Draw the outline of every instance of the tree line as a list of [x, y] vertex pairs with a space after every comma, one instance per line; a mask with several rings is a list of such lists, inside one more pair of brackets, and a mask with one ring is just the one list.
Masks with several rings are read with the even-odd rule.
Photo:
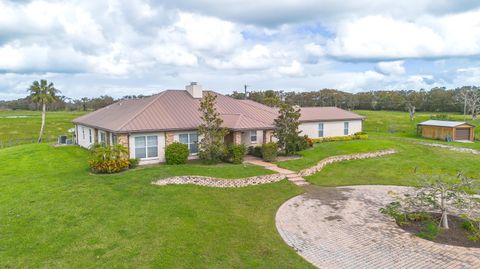
[[[48, 110], [53, 111], [93, 111], [109, 105], [117, 101], [122, 100], [135, 99], [148, 97], [144, 95], [128, 95], [121, 98], [116, 99], [112, 97], [107, 95], [103, 95], [99, 97], [95, 97], [91, 98], [86, 97], [75, 99], [62, 95], [58, 95], [54, 101], [48, 105]], [[29, 96], [15, 100], [9, 101], [4, 101], [0, 100], [0, 109], [23, 110], [40, 110], [41, 106], [39, 103], [34, 101], [30, 95]]]
[[409, 111], [412, 118], [416, 111], [441, 112], [456, 112], [469, 114], [476, 119], [480, 106], [480, 87], [472, 86], [464, 86], [453, 89], [447, 89], [444, 87], [438, 87], [427, 90], [422, 89], [418, 91], [408, 90], [383, 90], [352, 93], [341, 91], [334, 89], [324, 89], [316, 91], [300, 92], [289, 92], [272, 90], [262, 91], [253, 91], [248, 93], [246, 98], [245, 93], [234, 91], [230, 96], [239, 99], [245, 99], [245, 98], [271, 106], [278, 106], [283, 102], [294, 105], [305, 106], [332, 106], [350, 110], [358, 109], [365, 110], [381, 110], [404, 111]]
[[[382, 90], [352, 93], [342, 91], [334, 89], [324, 89], [316, 91], [301, 92], [274, 90], [258, 91], [250, 91], [245, 98], [245, 93], [234, 91], [230, 96], [239, 99], [248, 99], [272, 106], [278, 106], [282, 102], [294, 105], [305, 106], [333, 106], [349, 110], [359, 109], [366, 110], [377, 110], [408, 111], [413, 118], [416, 111], [440, 112], [455, 112], [469, 114], [475, 119], [480, 110], [480, 87], [472, 86], [465, 86], [453, 89], [447, 89], [443, 87], [438, 87], [427, 90], [422, 89], [418, 91], [408, 90]], [[99, 109], [120, 100], [142, 98], [147, 97], [143, 95], [131, 95], [116, 99], [107, 95], [91, 98], [86, 97], [75, 99], [60, 95], [49, 105], [48, 110], [55, 111], [86, 111]], [[42, 108], [30, 96], [11, 101], [0, 101], [0, 109], [9, 109], [38, 110]]]

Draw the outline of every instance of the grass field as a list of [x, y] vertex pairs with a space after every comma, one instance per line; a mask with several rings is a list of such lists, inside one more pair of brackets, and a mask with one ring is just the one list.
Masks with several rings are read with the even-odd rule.
[[[235, 189], [220, 189], [196, 186], [156, 186], [149, 183], [155, 179], [177, 175], [200, 175], [230, 178], [236, 178], [271, 173], [261, 167], [227, 164], [207, 166], [194, 163], [178, 166], [157, 165], [144, 167], [114, 175], [94, 175], [89, 173], [87, 165], [88, 151], [75, 147], [52, 147], [46, 144], [31, 144], [0, 149], [0, 190], [0, 268], [33, 268], [44, 267], [67, 268], [143, 268], [147, 267], [176, 268], [310, 268], [309, 264], [284, 243], [275, 229], [275, 213], [282, 203], [304, 191], [287, 181]], [[421, 173], [431, 174], [444, 173], [453, 175], [460, 170], [472, 177], [479, 178], [478, 166], [480, 156], [418, 145], [418, 142], [442, 142], [415, 138], [415, 124], [410, 122], [407, 113], [359, 111], [368, 117], [364, 125], [370, 136], [369, 140], [323, 143], [300, 153], [304, 158], [278, 163], [282, 167], [298, 170], [311, 166], [328, 156], [395, 148], [399, 153], [390, 156], [337, 163], [328, 166], [322, 171], [307, 178], [312, 184], [325, 186], [376, 184], [415, 185], [414, 167]], [[32, 118], [16, 119], [16, 125], [6, 125], [0, 118], [0, 123], [11, 132], [28, 133], [36, 121], [29, 122]], [[51, 123], [57, 115], [58, 128], [69, 128], [69, 121], [78, 115], [52, 114]], [[452, 145], [480, 148], [478, 142], [472, 144], [448, 143]], [[430, 114], [418, 115], [417, 121], [428, 119]]]
[[287, 181], [271, 184], [234, 189], [221, 189], [193, 186], [158, 186], [149, 184], [152, 180], [167, 176], [193, 174], [233, 178], [268, 173], [263, 168], [239, 165], [204, 166], [200, 165], [172, 166], [154, 166], [115, 175], [93, 175], [88, 172], [86, 151], [76, 147], [65, 147], [55, 148], [44, 145], [24, 145], [0, 150], [0, 162], [2, 166], [0, 181], [0, 261], [0, 268], [35, 268], [44, 267], [67, 268], [230, 268], [235, 267], [256, 268], [310, 268], [309, 264], [286, 245], [276, 231], [274, 220], [276, 210], [287, 199], [301, 193], [301, 189]]
[[[368, 117], [364, 122], [364, 131], [371, 133], [387, 134], [390, 135], [408, 137], [416, 137], [416, 125], [421, 122], [428, 120], [437, 115], [447, 115], [448, 120], [463, 121], [465, 116], [459, 114], [445, 113], [420, 112], [416, 114], [414, 121], [410, 121], [409, 115], [405, 112], [383, 111], [371, 111], [359, 110], [355, 113]], [[467, 116], [467, 122], [480, 127], [480, 119], [472, 121], [470, 116]], [[480, 128], [477, 128], [475, 137], [480, 138]]]
[[[0, 110], [0, 148], [12, 146], [20, 144], [27, 144], [37, 140], [41, 125], [41, 111], [24, 111], [18, 110], [12, 111]], [[55, 141], [59, 135], [67, 134], [68, 129], [73, 128], [72, 120], [84, 114], [84, 112], [47, 112], [44, 139], [47, 142]], [[14, 118], [14, 116], [27, 116], [24, 118]]]

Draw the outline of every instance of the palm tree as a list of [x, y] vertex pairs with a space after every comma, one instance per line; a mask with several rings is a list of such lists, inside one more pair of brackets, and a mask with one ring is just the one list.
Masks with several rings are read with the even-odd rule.
[[55, 88], [53, 83], [48, 83], [47, 80], [40, 80], [40, 82], [34, 81], [28, 90], [30, 94], [29, 96], [33, 102], [37, 103], [42, 105], [42, 123], [38, 140], [38, 143], [41, 143], [42, 138], [44, 130], [45, 123], [46, 105], [53, 102], [57, 100], [57, 94], [61, 92]]

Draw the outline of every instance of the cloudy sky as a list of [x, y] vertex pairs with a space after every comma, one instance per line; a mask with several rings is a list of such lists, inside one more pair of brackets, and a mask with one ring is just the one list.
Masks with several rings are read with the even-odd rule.
[[0, 99], [13, 99], [25, 96], [26, 90], [33, 80], [46, 79], [53, 81], [63, 94], [71, 97], [94, 96], [108, 94], [117, 97], [129, 94], [149, 94], [170, 88], [181, 88], [190, 81], [197, 81], [206, 88], [226, 93], [241, 89], [246, 83], [253, 89], [313, 90], [324, 88], [335, 88], [352, 92], [374, 89], [416, 89], [440, 86], [480, 85], [480, 0], [376, 0], [352, 0], [348, 1], [326, 0], [277, 0], [273, 1], [243, 0], [175, 0], [39, 1], [0, 1]]

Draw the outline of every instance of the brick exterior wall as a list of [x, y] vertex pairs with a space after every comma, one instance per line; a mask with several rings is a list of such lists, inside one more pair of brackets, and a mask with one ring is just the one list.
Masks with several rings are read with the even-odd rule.
[[273, 132], [273, 130], [265, 130], [263, 134], [263, 141], [264, 145], [266, 143], [272, 142]]
[[174, 141], [174, 132], [165, 132], [165, 145], [167, 146], [173, 143]]
[[237, 131], [236, 131], [234, 132], [233, 133], [233, 144], [241, 144], [242, 142], [242, 133]]
[[117, 143], [124, 146], [125, 147], [129, 150], [129, 139], [128, 134], [117, 134]]

